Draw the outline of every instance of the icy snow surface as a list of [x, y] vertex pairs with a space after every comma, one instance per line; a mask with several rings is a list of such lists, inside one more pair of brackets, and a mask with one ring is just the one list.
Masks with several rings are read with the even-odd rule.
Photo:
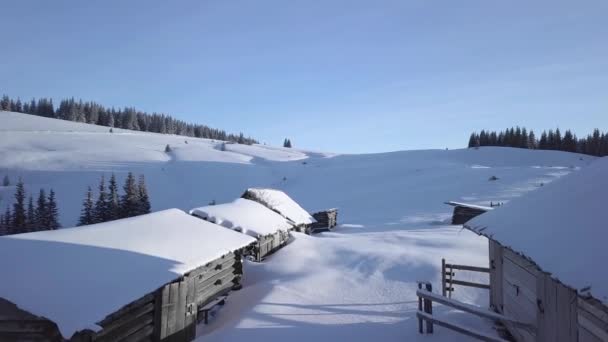
[[[443, 204], [447, 200], [475, 203], [507, 202], [549, 183], [579, 169], [584, 170], [593, 157], [555, 151], [538, 151], [493, 147], [474, 149], [408, 151], [359, 155], [335, 155], [260, 145], [244, 146], [228, 144], [223, 152], [219, 141], [117, 130], [110, 134], [107, 128], [11, 113], [0, 112], [0, 177], [7, 173], [12, 180], [22, 176], [28, 193], [36, 194], [41, 187], [56, 189], [63, 226], [75, 225], [87, 185], [95, 186], [102, 174], [115, 173], [121, 185], [128, 171], [145, 175], [153, 210], [172, 208], [187, 210], [208, 202], [225, 203], [236, 199], [248, 188], [275, 188], [284, 191], [310, 212], [338, 207], [340, 225], [334, 231], [312, 236], [295, 233], [295, 240], [260, 264], [245, 263], [244, 289], [233, 293], [207, 326], [199, 326], [200, 341], [308, 341], [312, 338], [321, 341], [469, 341], [466, 337], [439, 327], [432, 336], [417, 335], [415, 280], [431, 280], [435, 291], [439, 290], [441, 257], [451, 262], [487, 267], [487, 239], [459, 227], [449, 225], [452, 208]], [[440, 316], [492, 334], [491, 323], [437, 305], [434, 311]], [[89, 271], [78, 262], [78, 256], [87, 246], [75, 245], [51, 259], [67, 265], [60, 271], [73, 274]], [[459, 287], [454, 294], [455, 299], [487, 307], [488, 291]], [[133, 261], [127, 268], [156, 265], [148, 255], [130, 254]], [[0, 213], [12, 200], [14, 186], [0, 188]], [[176, 262], [167, 260], [160, 273], [173, 277]], [[95, 265], [115, 265], [114, 259], [101, 253]], [[1, 285], [18, 288], [31, 284], [9, 281]], [[463, 272], [459, 274], [465, 280], [488, 281]], [[43, 303], [54, 300], [39, 292], [35, 297]], [[27, 265], [40, 258], [34, 254], [23, 261]], [[36, 280], [40, 282], [47, 274], [42, 269]], [[174, 152], [164, 153], [165, 144], [170, 144]], [[130, 296], [116, 289], [117, 296]], [[492, 176], [499, 177], [498, 181], [487, 181]], [[51, 307], [45, 310], [64, 310]]]
[[490, 213], [484, 213], [466, 224], [471, 228], [498, 241], [502, 244], [533, 259], [543, 269], [566, 284], [578, 289], [591, 286], [590, 292], [598, 299], [608, 302], [608, 272], [602, 271], [592, 266], [608, 259], [608, 250], [605, 245], [608, 238], [608, 211], [606, 207], [608, 196], [608, 156], [597, 160], [575, 174], [548, 185], [520, 199], [511, 202]]
[[254, 237], [261, 235], [275, 234], [278, 230], [286, 231], [293, 227], [291, 223], [285, 218], [264, 206], [256, 202], [238, 197], [235, 201], [228, 203], [208, 206], [192, 209], [190, 213], [199, 217], [203, 218], [227, 228], [236, 230]]
[[88, 226], [0, 237], [0, 267], [3, 279], [0, 283], [0, 297], [7, 299], [29, 312], [46, 317], [57, 323], [64, 337], [70, 337], [76, 331], [89, 328], [109, 314], [184, 274], [225, 254], [255, 242], [253, 238], [196, 218], [178, 209], [170, 209], [151, 214]]

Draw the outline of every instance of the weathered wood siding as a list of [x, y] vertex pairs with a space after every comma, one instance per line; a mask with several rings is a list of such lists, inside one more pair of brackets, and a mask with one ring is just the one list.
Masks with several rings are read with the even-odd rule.
[[255, 258], [258, 262], [262, 261], [265, 257], [274, 252], [285, 245], [289, 239], [289, 233], [282, 231], [278, 231], [273, 234], [268, 235], [259, 237], [257, 245], [255, 249]]
[[329, 210], [323, 211], [312, 214], [312, 215], [316, 222], [311, 225], [312, 231], [319, 230], [330, 230], [337, 225], [337, 209], [331, 209]]
[[578, 338], [578, 342], [608, 342], [608, 307], [597, 300], [592, 298], [577, 297], [577, 304]]
[[537, 286], [538, 298], [538, 330], [537, 337], [539, 342], [560, 342], [577, 341], [578, 337], [577, 310], [577, 295], [575, 291], [565, 286], [554, 279], [548, 273], [540, 272], [538, 278]]
[[503, 292], [502, 288], [503, 282], [502, 278], [503, 276], [503, 265], [502, 246], [493, 240], [489, 240], [490, 276], [490, 305], [492, 309], [499, 312], [503, 312], [503, 298], [502, 294]]
[[[536, 324], [537, 318], [537, 267], [522, 257], [514, 253], [510, 249], [503, 248], [502, 251], [503, 260], [502, 265], [502, 280], [501, 284], [502, 288], [502, 313], [509, 317], [516, 318], [522, 321]], [[518, 341], [536, 341], [534, 332], [513, 326], [508, 322], [503, 323]]]
[[12, 342], [23, 341], [48, 341], [55, 342], [64, 341], [56, 324], [47, 319], [30, 314], [30, 313], [20, 309], [10, 301], [0, 298], [0, 341]]

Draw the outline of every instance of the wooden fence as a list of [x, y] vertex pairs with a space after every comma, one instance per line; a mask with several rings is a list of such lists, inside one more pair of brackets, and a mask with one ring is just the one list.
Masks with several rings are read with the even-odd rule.
[[453, 264], [446, 263], [445, 259], [442, 259], [442, 295], [445, 297], [451, 298], [452, 292], [454, 292], [454, 285], [466, 286], [471, 287], [486, 289], [490, 290], [490, 285], [460, 280], [455, 279], [456, 274], [455, 270], [456, 270], [485, 273], [490, 274], [490, 269], [488, 268], [473, 266]]

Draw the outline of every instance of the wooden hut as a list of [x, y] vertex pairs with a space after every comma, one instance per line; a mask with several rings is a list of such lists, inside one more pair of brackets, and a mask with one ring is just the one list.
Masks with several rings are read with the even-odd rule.
[[289, 231], [293, 228], [293, 223], [287, 219], [257, 202], [246, 199], [240, 198], [230, 203], [213, 205], [192, 209], [190, 214], [232, 230], [254, 237], [257, 241], [254, 248], [250, 250], [252, 255], [256, 261], [261, 261], [267, 256], [287, 244], [290, 237]]
[[246, 190], [244, 194], [240, 197], [257, 202], [276, 212], [289, 220], [293, 223], [293, 230], [300, 232], [310, 233], [313, 223], [315, 223], [315, 219], [295, 201], [284, 192], [280, 190], [265, 188], [251, 188]]
[[459, 202], [449, 201], [444, 203], [454, 207], [452, 219], [452, 225], [459, 225], [463, 224], [467, 222], [473, 218], [482, 214], [495, 208]]
[[326, 210], [314, 213], [312, 215], [316, 222], [311, 224], [311, 228], [313, 231], [326, 230], [330, 231], [337, 226], [337, 216], [338, 212], [336, 208]]
[[0, 268], [3, 276], [0, 285], [0, 341], [61, 341], [65, 339], [76, 341], [186, 341], [194, 339], [197, 320], [207, 315], [212, 306], [223, 301], [230, 290], [240, 285], [242, 272], [240, 251], [256, 241], [252, 238], [195, 218], [176, 208], [146, 215], [88, 226], [0, 237]]
[[497, 210], [483, 214], [467, 223], [464, 227], [489, 238], [490, 292], [490, 304], [492, 309], [507, 317], [532, 324], [535, 329], [529, 329], [516, 326], [509, 321], [502, 322], [516, 341], [534, 341], [551, 342], [568, 341], [591, 342], [608, 341], [608, 274], [605, 263], [608, 258], [608, 250], [605, 245], [608, 238], [606, 200], [608, 189], [608, 158], [601, 158], [587, 167], [512, 202]]

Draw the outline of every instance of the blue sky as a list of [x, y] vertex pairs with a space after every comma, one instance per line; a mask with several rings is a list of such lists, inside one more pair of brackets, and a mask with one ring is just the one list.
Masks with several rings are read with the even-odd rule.
[[47, 96], [58, 98], [74, 96], [112, 106], [133, 106], [143, 110], [169, 113], [181, 119], [248, 134], [268, 144], [279, 144], [288, 136], [297, 147], [327, 151], [355, 153], [427, 148], [464, 147], [471, 131], [520, 125], [537, 130], [548, 128], [572, 128], [577, 134], [586, 134], [596, 127], [608, 130], [608, 1], [416, 1], [300, 0], [95, 1], [41, 1], [3, 0], [0, 24], [0, 92], [24, 98]]

